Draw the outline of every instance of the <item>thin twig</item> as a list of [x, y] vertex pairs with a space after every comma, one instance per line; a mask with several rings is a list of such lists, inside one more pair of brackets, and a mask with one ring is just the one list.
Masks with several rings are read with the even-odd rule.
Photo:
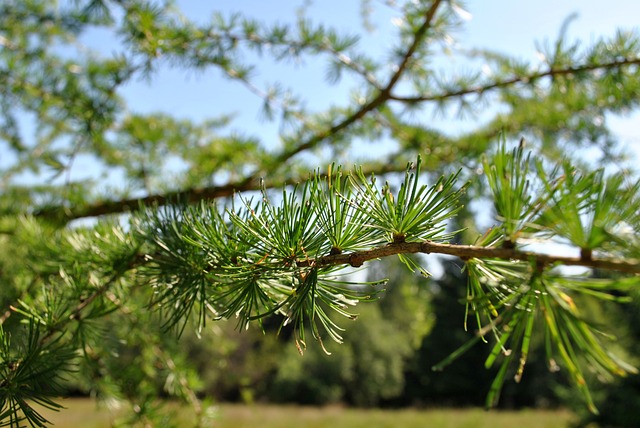
[[301, 260], [296, 264], [300, 267], [312, 265], [318, 267], [334, 265], [349, 265], [355, 267], [361, 266], [367, 261], [399, 254], [421, 253], [430, 254], [443, 254], [456, 256], [465, 260], [473, 258], [488, 259], [492, 258], [533, 262], [542, 266], [557, 264], [595, 268], [628, 273], [640, 273], [640, 260], [624, 260], [598, 259], [586, 257], [574, 257], [550, 255], [508, 248], [500, 248], [449, 244], [427, 241], [425, 242], [396, 242], [367, 250], [326, 256], [311, 260]]
[[392, 94], [389, 97], [390, 100], [411, 103], [433, 101], [442, 101], [451, 98], [457, 98], [471, 94], [480, 94], [495, 89], [507, 87], [519, 83], [530, 83], [541, 78], [568, 75], [604, 69], [608, 69], [617, 68], [630, 65], [640, 65], [640, 58], [625, 58], [625, 59], [604, 63], [590, 64], [572, 67], [556, 69], [552, 68], [546, 71], [522, 76], [518, 76], [508, 79], [476, 86], [471, 88], [467, 88], [457, 91], [434, 95], [414, 96], [396, 96]]
[[[231, 183], [221, 186], [216, 186], [150, 195], [140, 198], [133, 198], [116, 201], [101, 202], [93, 205], [76, 209], [72, 212], [62, 212], [56, 208], [44, 210], [38, 214], [47, 217], [63, 216], [61, 220], [68, 221], [81, 218], [92, 217], [138, 210], [141, 205], [146, 206], [155, 204], [162, 205], [172, 201], [179, 200], [186, 203], [193, 203], [202, 200], [219, 198], [231, 196], [236, 192], [255, 190], [260, 188], [259, 170], [240, 181]], [[424, 38], [431, 24], [441, 0], [434, 2], [426, 14], [424, 23], [415, 33], [413, 42], [406, 51], [392, 76], [385, 87], [371, 100], [351, 115], [339, 123], [324, 131], [317, 133], [306, 141], [291, 149], [287, 150], [276, 156], [270, 164], [283, 164], [296, 155], [313, 148], [323, 141], [349, 127], [380, 106], [389, 99], [392, 90], [403, 74], [411, 58]], [[277, 186], [283, 183], [270, 183]]]
[[[311, 149], [323, 141], [347, 128], [389, 100], [410, 103], [436, 101], [476, 94], [525, 82], [529, 82], [546, 77], [566, 75], [583, 72], [620, 67], [640, 63], [640, 59], [624, 59], [607, 63], [591, 64], [559, 69], [553, 69], [525, 76], [519, 76], [501, 81], [453, 92], [436, 95], [411, 97], [396, 96], [391, 93], [417, 47], [429, 28], [439, 2], [435, 2], [428, 12], [424, 23], [416, 33], [413, 43], [405, 53], [396, 71], [387, 84], [374, 98], [341, 122], [324, 131], [317, 133], [301, 144], [276, 156], [272, 164], [282, 164], [301, 152]], [[194, 203], [202, 200], [222, 198], [231, 196], [235, 193], [260, 189], [261, 183], [259, 178], [260, 172], [256, 171], [246, 178], [223, 185], [189, 189], [150, 195], [140, 198], [133, 198], [111, 201], [103, 201], [81, 207], [66, 208], [56, 207], [40, 210], [38, 216], [56, 218], [65, 222], [81, 218], [92, 217], [138, 210], [141, 206], [162, 205], [178, 200], [185, 203]], [[278, 187], [287, 183], [302, 181], [306, 177], [294, 177], [287, 180], [271, 180], [266, 184], [270, 187]], [[374, 172], [390, 172], [388, 167], [383, 170]], [[404, 164], [398, 170], [404, 169]]]
[[364, 117], [370, 112], [376, 109], [390, 99], [391, 92], [403, 74], [410, 60], [422, 42], [432, 24], [433, 19], [437, 10], [441, 3], [441, 0], [436, 0], [432, 5], [426, 14], [424, 22], [414, 35], [413, 42], [406, 51], [396, 69], [395, 73], [392, 75], [387, 84], [375, 97], [361, 107], [355, 112], [340, 122], [328, 129], [313, 136], [308, 140], [291, 149], [285, 151], [274, 159], [276, 163], [283, 163], [298, 154], [312, 148], [329, 137], [338, 133], [347, 128]]

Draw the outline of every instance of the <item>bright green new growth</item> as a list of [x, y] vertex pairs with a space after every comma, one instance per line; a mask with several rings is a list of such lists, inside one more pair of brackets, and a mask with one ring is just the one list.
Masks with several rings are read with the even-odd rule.
[[[556, 370], [555, 355], [559, 355], [578, 389], [582, 392], [591, 410], [596, 413], [580, 364], [584, 361], [601, 376], [638, 371], [610, 353], [597, 338], [602, 335], [597, 326], [598, 321], [581, 312], [575, 300], [587, 295], [603, 300], [625, 301], [624, 295], [637, 283], [637, 278], [619, 279], [595, 279], [586, 274], [563, 277], [557, 267], [543, 264], [533, 256], [529, 262], [471, 258], [466, 264], [469, 274], [467, 311], [475, 313], [479, 332], [494, 332], [497, 341], [484, 365], [489, 369], [501, 353], [504, 357], [487, 399], [487, 406], [496, 405], [509, 366], [519, 354], [516, 382], [521, 378], [526, 363], [535, 322], [543, 322], [549, 369]], [[488, 181], [494, 195], [497, 215], [502, 222], [501, 229], [493, 229], [480, 240], [480, 245], [513, 247], [520, 238], [565, 241], [578, 248], [584, 262], [591, 260], [593, 250], [610, 257], [634, 253], [634, 245], [625, 245], [612, 233], [620, 225], [635, 218], [640, 210], [638, 182], [625, 187], [620, 175], [604, 179], [602, 169], [585, 177], [567, 162], [548, 175], [538, 163], [538, 174], [532, 176], [528, 167], [530, 156], [524, 156], [522, 141], [510, 154], [502, 144], [497, 155], [484, 160]], [[614, 187], [620, 196], [606, 195]], [[538, 194], [530, 194], [531, 187], [543, 190]], [[455, 352], [443, 365], [459, 355]]]
[[150, 239], [157, 249], [145, 257], [152, 262], [147, 274], [157, 287], [157, 303], [169, 309], [169, 323], [175, 325], [187, 319], [194, 307], [201, 326], [205, 323], [205, 312], [211, 312], [214, 317], [237, 317], [239, 327], [247, 328], [250, 321], [277, 314], [283, 316], [282, 326], [293, 324], [297, 343], [301, 350], [306, 346], [306, 330], [310, 327], [313, 337], [321, 343], [324, 335], [338, 342], [342, 342], [341, 329], [325, 310], [330, 309], [349, 318], [356, 318], [347, 310], [360, 300], [372, 298], [375, 291], [372, 287], [356, 287], [338, 274], [343, 266], [332, 264], [317, 266], [315, 260], [321, 257], [342, 254], [398, 242], [443, 241], [452, 235], [445, 232], [447, 219], [455, 214], [457, 198], [465, 188], [453, 190], [457, 175], [441, 179], [433, 186], [419, 186], [417, 177], [421, 172], [419, 158], [415, 169], [410, 165], [396, 198], [387, 184], [381, 191], [358, 170], [346, 181], [339, 167], [334, 174], [322, 177], [317, 173], [303, 185], [283, 191], [280, 206], [275, 205], [264, 188], [258, 204], [239, 196], [239, 208], [230, 207], [221, 215], [215, 205], [151, 211], [140, 223], [139, 234]]
[[[341, 328], [331, 313], [354, 319], [353, 308], [359, 301], [374, 299], [378, 290], [370, 283], [354, 283], [343, 278], [346, 269], [374, 258], [418, 252], [440, 252], [462, 256], [469, 274], [467, 310], [477, 319], [477, 337], [438, 366], [443, 367], [491, 331], [496, 339], [485, 366], [501, 365], [487, 398], [487, 405], [495, 405], [510, 367], [515, 366], [515, 380], [522, 378], [533, 334], [543, 333], [550, 370], [563, 365], [592, 410], [596, 412], [581, 368], [586, 364], [602, 375], [622, 375], [636, 370], [609, 353], [592, 321], [579, 308], [584, 298], [623, 301], [625, 292], [638, 285], [636, 276], [610, 280], [562, 274], [563, 258], [520, 252], [520, 237], [563, 238], [575, 244], [574, 226], [597, 205], [597, 217], [631, 222], [640, 207], [635, 185], [619, 190], [625, 197], [599, 202], [606, 186], [579, 186], [581, 200], [591, 203], [577, 204], [576, 217], [554, 215], [576, 195], [574, 178], [546, 174], [540, 167], [536, 176], [527, 168], [522, 146], [508, 152], [504, 146], [485, 160], [489, 185], [495, 193], [499, 223], [474, 246], [451, 246], [444, 241], [456, 235], [446, 232], [446, 221], [460, 209], [459, 198], [466, 186], [456, 187], [457, 174], [441, 178], [432, 186], [419, 185], [421, 159], [409, 167], [396, 193], [388, 183], [381, 190], [358, 169], [346, 181], [340, 168], [331, 167], [326, 177], [317, 173], [303, 184], [284, 191], [276, 204], [265, 189], [258, 204], [239, 195], [239, 204], [223, 209], [215, 203], [148, 209], [135, 217], [129, 230], [105, 222], [98, 237], [107, 247], [90, 249], [85, 230], [55, 232], [54, 242], [67, 243], [57, 262], [63, 267], [57, 273], [50, 271], [52, 280], [66, 285], [55, 294], [42, 293], [43, 302], [24, 297], [16, 310], [29, 326], [29, 340], [23, 353], [18, 356], [2, 329], [3, 413], [15, 426], [19, 410], [37, 426], [46, 422], [25, 403], [29, 398], [51, 408], [57, 407], [42, 383], [72, 368], [75, 358], [74, 343], [84, 340], [82, 332], [91, 320], [107, 315], [129, 291], [116, 286], [126, 276], [148, 294], [148, 308], [168, 314], [166, 327], [180, 326], [179, 332], [194, 318], [201, 328], [208, 319], [237, 318], [239, 328], [246, 328], [250, 322], [277, 316], [283, 328], [291, 324], [299, 351], [306, 347], [308, 333], [324, 347], [325, 337], [341, 343]], [[108, 278], [104, 284], [96, 280], [93, 293], [78, 302], [74, 282], [83, 277], [83, 269], [74, 262], [80, 251], [90, 254], [99, 250], [113, 262], [92, 264], [92, 275]], [[573, 260], [588, 267], [622, 253], [637, 254], [639, 249], [622, 241], [600, 239], [588, 248], [597, 252], [598, 260], [590, 256]], [[535, 180], [554, 187], [551, 197], [540, 203], [540, 196], [527, 194]], [[637, 262], [628, 261], [621, 270], [638, 271]], [[603, 234], [616, 224], [597, 222]], [[563, 171], [576, 171], [566, 163]], [[103, 253], [110, 244], [112, 253]], [[47, 356], [47, 365], [39, 364]]]
[[375, 183], [375, 177], [368, 181], [360, 168], [356, 170], [356, 177], [353, 181], [358, 193], [357, 202], [358, 210], [368, 215], [372, 220], [369, 227], [384, 233], [384, 238], [389, 242], [415, 242], [423, 240], [444, 241], [453, 235], [444, 233], [446, 229], [444, 221], [456, 214], [456, 200], [464, 188], [453, 191], [453, 187], [457, 180], [458, 174], [447, 177], [442, 177], [432, 186], [418, 186], [418, 177], [421, 172], [421, 158], [418, 157], [417, 164], [408, 166], [404, 179], [395, 197], [388, 182], [380, 190]]
[[39, 414], [32, 406], [35, 404], [51, 410], [58, 410], [63, 407], [55, 401], [63, 389], [61, 385], [61, 374], [68, 370], [68, 362], [74, 358], [75, 351], [62, 341], [60, 337], [53, 339], [42, 334], [41, 328], [33, 321], [24, 326], [26, 333], [23, 342], [20, 338], [12, 339], [0, 325], [0, 373], [2, 380], [0, 391], [0, 402], [2, 406], [0, 410], [0, 426], [22, 426], [22, 422], [26, 421], [32, 426], [44, 426], [48, 421]]
[[[356, 170], [356, 175], [352, 181], [357, 190], [357, 209], [365, 215], [370, 217], [371, 221], [365, 224], [373, 230], [383, 233], [384, 240], [395, 243], [429, 241], [444, 242], [452, 237], [454, 233], [447, 233], [445, 220], [452, 217], [461, 207], [457, 202], [458, 198], [464, 191], [464, 186], [454, 191], [458, 173], [447, 177], [442, 177], [432, 186], [418, 186], [418, 177], [421, 171], [422, 158], [418, 157], [416, 165], [409, 165], [396, 196], [394, 196], [389, 183], [385, 183], [382, 189], [377, 188], [374, 177], [368, 182], [361, 168]], [[412, 259], [399, 254], [400, 260], [412, 270], [417, 270], [426, 276], [430, 275], [426, 270], [415, 263]]]

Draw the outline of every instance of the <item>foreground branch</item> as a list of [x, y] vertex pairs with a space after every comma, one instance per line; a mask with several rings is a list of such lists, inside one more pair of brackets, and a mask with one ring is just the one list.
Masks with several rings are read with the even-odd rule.
[[594, 259], [586, 252], [580, 257], [557, 256], [506, 248], [498, 248], [438, 243], [429, 241], [425, 242], [396, 242], [368, 250], [341, 254], [330, 255], [314, 259], [298, 261], [298, 266], [315, 266], [319, 267], [333, 265], [340, 265], [344, 264], [356, 267], [362, 266], [367, 261], [393, 255], [414, 253], [437, 254], [443, 254], [456, 256], [462, 259], [481, 258], [493, 258], [533, 262], [542, 267], [555, 264], [596, 268], [628, 273], [640, 273], [640, 261], [622, 261], [606, 259]]

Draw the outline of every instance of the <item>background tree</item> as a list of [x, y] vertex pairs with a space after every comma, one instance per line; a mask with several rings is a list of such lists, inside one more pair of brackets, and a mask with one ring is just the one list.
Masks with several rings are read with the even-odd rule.
[[[477, 343], [446, 370], [433, 372], [432, 368], [445, 359], [452, 351], [468, 342], [474, 336], [460, 328], [460, 320], [465, 318], [465, 307], [459, 303], [466, 299], [466, 283], [468, 279], [457, 264], [449, 261], [446, 265], [444, 276], [430, 285], [433, 295], [431, 307], [431, 313], [435, 320], [432, 330], [422, 341], [419, 349], [407, 365], [407, 384], [401, 399], [414, 404], [445, 406], [482, 406], [486, 398], [487, 388], [498, 371], [494, 368], [488, 371], [483, 365], [491, 350], [483, 343]], [[538, 344], [531, 347], [534, 351], [528, 358], [526, 374], [519, 383], [509, 383], [505, 384], [501, 406], [509, 408], [551, 406], [558, 405], [559, 401], [552, 388], [563, 380], [547, 369], [543, 347]], [[512, 379], [515, 373], [511, 373], [508, 378]]]
[[[500, 367], [489, 391], [489, 405], [497, 401], [507, 372], [521, 379], [534, 332], [540, 332], [550, 368], [561, 367], [595, 411], [584, 377], [583, 362], [603, 375], [632, 373], [633, 368], [610, 354], [580, 308], [584, 300], [620, 300], [637, 285], [639, 185], [634, 173], [625, 169], [596, 170], [593, 160], [622, 163], [625, 159], [606, 123], [606, 115], [636, 109], [640, 84], [638, 35], [624, 30], [583, 47], [569, 40], [564, 27], [556, 41], [540, 49], [541, 61], [530, 64], [497, 52], [456, 50], [449, 42], [468, 15], [462, 5], [451, 1], [392, 2], [375, 6], [363, 1], [363, 25], [367, 27], [378, 9], [396, 15], [393, 46], [386, 52], [370, 56], [358, 36], [315, 23], [302, 6], [292, 23], [265, 22], [236, 14], [217, 14], [206, 20], [187, 19], [173, 3], [141, 1], [6, 1], [0, 5], [0, 140], [3, 145], [1, 235], [2, 324], [0, 350], [2, 420], [15, 427], [23, 416], [34, 426], [47, 423], [28, 402], [56, 408], [67, 370], [81, 369], [84, 388], [130, 401], [133, 421], [148, 423], [161, 412], [152, 399], [159, 389], [190, 402], [199, 418], [207, 417], [197, 396], [198, 383], [182, 348], [171, 341], [171, 333], [209, 328], [211, 319], [235, 318], [241, 330], [253, 322], [268, 328], [273, 320], [303, 350], [312, 337], [325, 349], [332, 348], [327, 339], [343, 340], [335, 315], [351, 317], [350, 305], [377, 297], [378, 287], [341, 277], [344, 267], [357, 267], [372, 259], [396, 255], [413, 270], [428, 272], [407, 253], [436, 252], [460, 256], [469, 275], [466, 298], [469, 328], [477, 330], [474, 340], [494, 336], [485, 365]], [[196, 120], [181, 118], [170, 107], [149, 114], [128, 109], [125, 91], [139, 78], [153, 82], [165, 67], [202, 73], [218, 72], [258, 96], [274, 132], [263, 138], [233, 129], [230, 113]], [[323, 61], [329, 81], [351, 89], [351, 100], [317, 110], [306, 104], [304, 89], [314, 86], [307, 80], [299, 93], [280, 81], [263, 86], [255, 75], [260, 68], [309, 62], [311, 68]], [[473, 217], [462, 201], [493, 201], [496, 227], [464, 241], [475, 246], [447, 245], [456, 235], [447, 222], [458, 213], [465, 227], [473, 227]], [[491, 115], [469, 132], [447, 135], [425, 112]], [[628, 276], [609, 280], [567, 274], [556, 265], [577, 265], [621, 271]], [[546, 255], [525, 251], [531, 240], [567, 243], [576, 256]], [[470, 67], [480, 61], [486, 72], [440, 72], [440, 59], [465, 58]], [[98, 32], [115, 41], [112, 49], [98, 50], [85, 42]], [[517, 142], [524, 135], [535, 158], [530, 158], [521, 145], [511, 150], [503, 141]], [[577, 148], [589, 148], [589, 158], [563, 159], [563, 153], [575, 154]], [[374, 397], [352, 395], [353, 402], [374, 403]], [[383, 149], [379, 156], [367, 156], [362, 147]], [[371, 174], [386, 175], [390, 184], [378, 184]], [[380, 341], [379, 351], [388, 354], [388, 342]], [[343, 170], [332, 163], [348, 158]]]

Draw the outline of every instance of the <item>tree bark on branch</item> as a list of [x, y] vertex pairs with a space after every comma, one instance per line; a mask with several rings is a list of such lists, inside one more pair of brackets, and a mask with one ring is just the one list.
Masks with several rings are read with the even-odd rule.
[[475, 258], [494, 258], [506, 260], [528, 261], [542, 267], [554, 264], [561, 264], [571, 266], [582, 266], [592, 268], [598, 268], [627, 273], [640, 273], [640, 260], [625, 260], [627, 261], [594, 258], [583, 252], [580, 257], [575, 257], [551, 255], [519, 250], [514, 248], [501, 248], [451, 244], [426, 241], [428, 242], [394, 242], [378, 247], [363, 251], [323, 256], [316, 259], [301, 260], [296, 263], [301, 267], [308, 266], [349, 265], [355, 267], [361, 266], [367, 261], [399, 254], [421, 253], [428, 254], [442, 254], [456, 256], [464, 260]]

